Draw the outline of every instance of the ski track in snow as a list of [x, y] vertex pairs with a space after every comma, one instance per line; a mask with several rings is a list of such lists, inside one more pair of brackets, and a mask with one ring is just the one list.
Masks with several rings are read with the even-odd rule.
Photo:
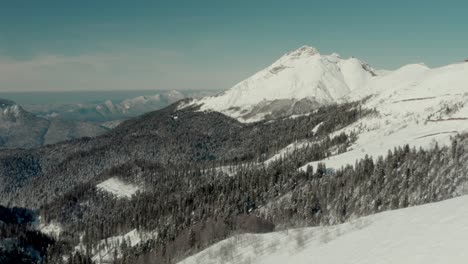
[[338, 264], [432, 264], [462, 264], [467, 263], [468, 255], [466, 248], [468, 241], [468, 195], [440, 202], [381, 213], [361, 218], [337, 226], [304, 228], [265, 234], [248, 234], [235, 236], [220, 242], [205, 250], [180, 262], [179, 264], [209, 264], [213, 263], [236, 264], [281, 264], [285, 263], [304, 264], [315, 263]]

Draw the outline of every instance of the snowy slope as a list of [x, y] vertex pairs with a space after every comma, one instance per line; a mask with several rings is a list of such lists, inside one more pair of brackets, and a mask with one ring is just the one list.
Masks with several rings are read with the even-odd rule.
[[260, 117], [246, 117], [246, 114], [259, 104], [283, 99], [294, 100], [308, 99], [319, 104], [334, 102], [340, 98], [347, 95], [352, 91], [367, 84], [370, 79], [374, 74], [371, 68], [354, 58], [343, 60], [337, 54], [327, 55], [322, 55], [313, 47], [304, 46], [283, 56], [270, 66], [236, 85], [232, 88], [219, 95], [205, 98], [194, 103], [202, 105], [202, 110], [212, 110], [221, 112], [244, 121], [255, 121]]
[[354, 220], [337, 226], [308, 228], [285, 231], [259, 235], [249, 234], [233, 237], [218, 243], [211, 247], [179, 263], [181, 264], [216, 263], [232, 263], [281, 264], [285, 263], [298, 264], [320, 263], [325, 264], [439, 264], [452, 263], [450, 264], [466, 263], [468, 256], [466, 248], [468, 241], [468, 195], [441, 202], [415, 207], [386, 212]]
[[117, 178], [113, 177], [105, 181], [100, 183], [96, 186], [98, 190], [108, 192], [114, 195], [118, 198], [131, 198], [136, 192], [140, 190], [137, 186], [127, 183], [124, 182]]
[[[349, 101], [358, 100], [368, 95], [372, 96], [362, 107], [376, 110], [377, 114], [369, 116], [337, 133], [344, 132], [349, 133], [354, 130], [358, 135], [358, 139], [350, 151], [330, 158], [324, 161], [328, 167], [338, 167], [348, 164], [353, 164], [356, 159], [368, 154], [373, 156], [384, 155], [389, 149], [406, 144], [417, 147], [427, 147], [437, 141], [440, 145], [448, 143], [451, 136], [468, 131], [468, 79], [468, 63], [460, 63], [430, 70], [427, 66], [416, 64], [403, 67], [384, 76], [374, 77], [364, 88], [355, 90], [346, 97]], [[317, 162], [309, 163], [315, 166]]]

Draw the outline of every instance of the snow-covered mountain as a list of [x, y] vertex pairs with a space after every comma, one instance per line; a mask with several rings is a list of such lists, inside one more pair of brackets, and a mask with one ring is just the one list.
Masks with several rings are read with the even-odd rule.
[[[337, 54], [321, 55], [314, 48], [304, 47], [284, 56], [268, 68], [220, 95], [195, 101], [184, 100], [165, 108], [124, 122], [105, 136], [65, 142], [32, 150], [3, 150], [0, 156], [0, 197], [2, 203], [41, 209], [41, 231], [67, 234], [73, 253], [85, 253], [98, 263], [112, 262], [116, 257], [127, 263], [145, 263], [165, 259], [170, 264], [194, 254], [182, 263], [430, 263], [464, 263], [467, 257], [463, 247], [466, 241], [467, 196], [439, 203], [388, 212], [383, 211], [435, 202], [467, 194], [468, 133], [455, 137], [450, 146], [417, 151], [402, 145], [426, 148], [435, 142], [445, 145], [454, 134], [468, 132], [468, 62], [432, 69], [422, 64], [411, 64], [394, 71], [376, 70], [356, 59], [341, 59]], [[19, 142], [25, 147], [47, 144], [48, 140], [77, 131], [56, 123], [57, 117], [42, 118], [27, 112], [12, 102], [0, 100], [0, 147], [34, 134], [30, 142]], [[105, 117], [138, 112], [158, 104], [163, 95], [133, 97], [120, 101], [111, 100], [76, 106], [77, 112]], [[376, 158], [396, 147], [400, 147], [375, 163], [369, 158], [354, 162], [367, 154]], [[271, 232], [301, 226], [316, 226], [260, 235], [244, 232]], [[247, 122], [264, 119], [269, 121], [243, 124], [225, 115]], [[328, 168], [352, 164], [342, 171]], [[57, 258], [69, 257], [70, 253], [58, 252]], [[201, 169], [207, 161], [213, 162], [213, 167]], [[129, 249], [140, 244], [149, 250]], [[151, 243], [140, 243], [152, 238]]]
[[359, 100], [372, 95], [375, 100], [367, 106], [379, 108], [382, 104], [405, 100], [424, 99], [430, 99], [465, 94], [468, 90], [468, 63], [464, 62], [450, 65], [432, 70], [423, 64], [412, 64], [404, 66], [394, 71], [387, 71], [375, 70], [367, 64], [355, 58], [342, 59], [338, 54], [322, 55], [313, 47], [304, 46], [299, 49], [286, 54], [270, 66], [222, 93], [216, 96], [207, 97], [192, 103], [201, 105], [201, 109], [221, 112], [244, 122], [256, 121], [276, 112], [282, 112], [283, 116], [297, 114], [289, 109], [299, 102], [309, 102], [306, 111], [319, 105], [347, 101]]
[[[358, 134], [358, 139], [349, 151], [339, 155], [333, 156], [324, 161], [329, 167], [339, 167], [343, 165], [354, 163], [355, 159], [362, 157], [367, 154], [373, 156], [384, 155], [389, 149], [406, 144], [417, 147], [427, 147], [437, 142], [441, 145], [448, 143], [451, 136], [468, 131], [468, 79], [468, 63], [459, 63], [437, 68], [431, 69], [424, 65], [418, 64], [408, 65], [382, 76], [373, 77], [366, 86], [351, 92], [346, 99], [352, 101], [371, 96], [362, 106], [369, 109], [375, 109], [375, 114], [366, 117], [338, 132], [353, 133]], [[315, 161], [309, 165], [316, 165]]]
[[355, 58], [341, 59], [337, 54], [321, 55], [315, 48], [304, 46], [297, 50], [286, 54], [270, 66], [221, 94], [199, 100], [192, 103], [201, 105], [201, 110], [218, 111], [244, 122], [257, 121], [269, 116], [291, 116], [303, 113], [309, 113], [313, 108], [323, 104], [364, 100], [362, 108], [375, 110], [375, 114], [368, 116], [336, 133], [357, 133], [357, 140], [349, 151], [322, 161], [313, 162], [309, 165], [315, 165], [319, 162], [324, 162], [331, 167], [338, 167], [348, 164], [353, 164], [355, 160], [367, 154], [375, 157], [386, 153], [389, 149], [406, 144], [417, 147], [426, 147], [435, 142], [442, 144], [449, 142], [449, 138], [456, 134], [468, 131], [468, 63], [462, 62], [432, 69], [423, 64], [410, 64], [393, 71], [378, 71]]
[[32, 114], [26, 111], [19, 105], [12, 101], [4, 99], [0, 99], [0, 148], [17, 147], [26, 147], [24, 148], [33, 147], [41, 144], [44, 140], [44, 136], [47, 132], [49, 121], [39, 118]]
[[282, 111], [301, 101], [301, 107], [309, 110], [320, 105], [334, 102], [367, 84], [376, 74], [371, 67], [355, 58], [343, 59], [337, 54], [327, 55], [322, 55], [314, 47], [304, 46], [297, 50], [287, 53], [270, 66], [236, 85], [232, 88], [216, 96], [208, 97], [194, 103], [202, 105], [202, 110], [211, 110], [218, 111], [239, 119], [241, 121], [255, 121], [273, 112]]
[[54, 119], [58, 118], [69, 121], [79, 121], [101, 123], [107, 127], [112, 128], [122, 121], [140, 115], [163, 108], [175, 102], [185, 98], [202, 98], [206, 96], [213, 95], [214, 91], [208, 91], [184, 90], [180, 91], [174, 90], [163, 90], [159, 91], [154, 91], [154, 94], [143, 94], [141, 95], [115, 99], [109, 93], [109, 98], [78, 102], [68, 103], [36, 104], [28, 104], [23, 106], [26, 110], [39, 116], [48, 119]]
[[106, 115], [106, 110], [110, 114], [126, 116], [136, 116], [140, 114], [148, 112], [153, 111], [169, 104], [173, 103], [186, 97], [183, 93], [175, 90], [168, 91], [162, 91], [153, 95], [143, 96], [138, 96], [133, 98], [129, 98], [117, 103], [114, 103], [110, 100], [106, 100], [103, 104], [95, 106], [97, 110], [104, 115]]
[[271, 264], [289, 263], [300, 264], [312, 263], [343, 264], [351, 263], [368, 264], [380, 263], [421, 264], [466, 263], [468, 254], [464, 247], [468, 241], [468, 228], [466, 224], [468, 196], [464, 196], [437, 203], [386, 212], [358, 219], [336, 226], [306, 228], [265, 234], [247, 234], [236, 236], [220, 242], [209, 248], [179, 263], [179, 264], [244, 263]]

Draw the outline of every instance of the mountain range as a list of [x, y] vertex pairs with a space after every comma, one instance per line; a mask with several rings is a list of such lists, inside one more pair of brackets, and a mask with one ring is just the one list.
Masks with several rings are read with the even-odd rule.
[[165, 107], [188, 96], [197, 97], [209, 94], [211, 92], [199, 91], [161, 91], [153, 95], [139, 96], [125, 99], [115, 102], [109, 99], [102, 102], [94, 102], [59, 104], [32, 104], [20, 105], [10, 100], [0, 98], [0, 148], [32, 148], [78, 138], [87, 137], [94, 137], [102, 134], [115, 127], [123, 121], [136, 116]]
[[270, 66], [222, 93], [218, 95], [196, 100], [187, 105], [199, 105], [202, 111], [217, 111], [237, 119], [241, 122], [252, 122], [265, 119], [308, 114], [319, 106], [364, 100], [362, 107], [366, 109], [374, 109], [376, 113], [360, 120], [339, 132], [352, 133], [359, 135], [351, 151], [331, 157], [325, 161], [329, 167], [338, 167], [353, 163], [356, 158], [366, 155], [376, 156], [385, 154], [388, 149], [407, 144], [417, 147], [428, 147], [436, 141], [445, 144], [449, 142], [451, 136], [468, 131], [468, 63], [462, 62], [432, 69], [423, 64], [410, 64], [393, 71], [376, 70], [367, 64], [355, 58], [343, 59], [337, 54], [322, 55], [313, 47], [304, 46], [283, 56]]
[[12, 101], [0, 99], [0, 148], [33, 148], [47, 144], [51, 144], [76, 138], [87, 137], [91, 137], [102, 134], [109, 129], [89, 122], [78, 122], [66, 121], [58, 119], [46, 119], [35, 115], [26, 111], [19, 105]]
[[[410, 64], [393, 71], [378, 70], [355, 58], [343, 59], [338, 54], [322, 55], [315, 48], [304, 46], [283, 56], [270, 66], [222, 93], [197, 99], [183, 99], [161, 109], [125, 120], [109, 131], [92, 138], [86, 137], [28, 149], [8, 149], [0, 151], [0, 204], [29, 209], [3, 209], [10, 212], [29, 210], [36, 213], [33, 225], [28, 225], [26, 232], [35, 227], [50, 238], [48, 251], [36, 250], [50, 263], [261, 263], [274, 264], [288, 260], [306, 264], [311, 258], [328, 263], [346, 263], [348, 257], [359, 263], [372, 263], [396, 259], [413, 263], [463, 263], [465, 255], [457, 246], [466, 243], [466, 229], [462, 223], [467, 211], [447, 215], [462, 205], [467, 197], [453, 198], [468, 194], [468, 133], [468, 63], [463, 62], [432, 69], [422, 64]], [[1, 101], [3, 124], [32, 124], [16, 133], [9, 127], [3, 135], [24, 140], [24, 146], [35, 146], [30, 139], [47, 134], [50, 120], [33, 115], [10, 101]], [[453, 247], [443, 247], [450, 239], [458, 233]], [[146, 97], [132, 100], [139, 103], [155, 99]], [[419, 255], [407, 248], [416, 243], [413, 249], [425, 254]], [[438, 228], [447, 230], [446, 235], [439, 235]], [[22, 255], [31, 256], [24, 245]], [[399, 254], [390, 257], [391, 249]], [[108, 104], [105, 109], [119, 108]], [[349, 248], [361, 252], [355, 255]]]
[[133, 96], [127, 95], [123, 98], [112, 98], [112, 92], [106, 93], [102, 92], [101, 98], [107, 95], [111, 98], [90, 100], [79, 99], [79, 95], [62, 93], [60, 97], [67, 97], [67, 99], [74, 96], [78, 97], [77, 102], [59, 103], [61, 102], [37, 103], [29, 103], [22, 105], [26, 110], [40, 116], [48, 119], [57, 118], [68, 121], [76, 121], [97, 123], [112, 127], [124, 120], [152, 111], [160, 109], [184, 98], [199, 98], [214, 94], [214, 91], [171, 90], [164, 90], [160, 91], [139, 91], [143, 95], [139, 95], [137, 90]]

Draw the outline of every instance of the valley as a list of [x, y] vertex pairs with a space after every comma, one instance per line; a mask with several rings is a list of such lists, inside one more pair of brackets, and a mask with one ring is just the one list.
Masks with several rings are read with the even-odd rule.
[[[432, 69], [420, 64], [408, 65], [394, 71], [379, 71], [355, 58], [343, 59], [337, 54], [323, 55], [315, 48], [304, 46], [283, 56], [270, 66], [222, 93], [197, 99], [182, 99], [160, 109], [132, 117], [97, 135], [86, 137], [79, 136], [47, 144], [34, 144], [24, 148], [11, 148], [0, 151], [0, 205], [31, 211], [31, 219], [39, 228], [24, 226], [21, 232], [37, 232], [50, 238], [48, 251], [40, 250], [33, 254], [23, 247], [21, 253], [26, 258], [38, 255], [49, 263], [282, 263], [288, 260], [307, 264], [311, 260], [327, 263], [391, 263], [397, 258], [402, 263], [423, 263], [430, 258], [433, 263], [461, 263], [465, 256], [459, 248], [463, 243], [465, 210], [461, 209], [449, 217], [449, 212], [462, 207], [468, 190], [467, 164], [468, 154], [467, 94], [468, 64], [459, 63]], [[23, 125], [52, 122], [27, 112], [5, 100], [3, 113], [13, 122], [25, 116]], [[437, 257], [431, 254], [430, 249], [442, 244]], [[418, 244], [416, 255], [407, 250], [410, 244]], [[5, 232], [4, 242], [11, 238], [11, 233]]]

